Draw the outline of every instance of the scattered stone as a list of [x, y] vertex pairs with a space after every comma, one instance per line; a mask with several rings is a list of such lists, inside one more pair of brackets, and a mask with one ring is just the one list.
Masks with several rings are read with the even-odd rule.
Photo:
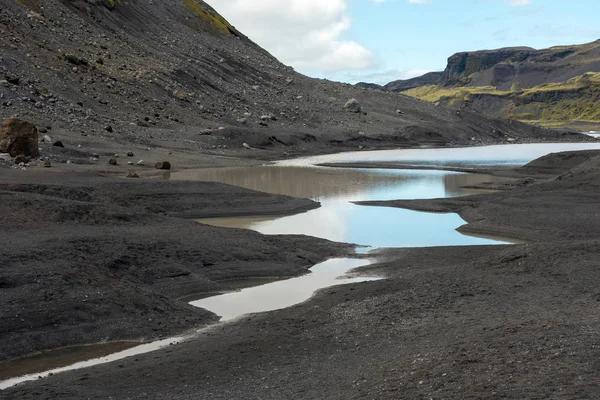
[[241, 124], [245, 124], [247, 123], [247, 119], [245, 118], [241, 118], [236, 121]]
[[405, 113], [401, 110], [396, 110], [396, 113], [400, 115], [404, 114]]
[[259, 125], [266, 127], [267, 127], [269, 126], [267, 122], [263, 121], [262, 121], [258, 123], [260, 124]]
[[248, 149], [252, 149], [252, 148], [249, 144], [245, 143], [242, 144], [244, 148]]
[[348, 100], [343, 107], [347, 112], [358, 113], [362, 112], [361, 111], [361, 106], [359, 102], [355, 99], [353, 98], [349, 100]]
[[52, 166], [50, 161], [48, 160], [47, 159], [44, 163], [44, 167], [47, 168], [51, 168]]
[[31, 11], [29, 12], [28, 12], [27, 16], [29, 19], [33, 19], [38, 21], [40, 22], [44, 22], [44, 18], [41, 14], [36, 12]]
[[53, 143], [53, 146], [56, 147], [64, 148], [65, 147], [63, 143], [61, 141], [57, 141]]
[[18, 76], [6, 76], [6, 81], [11, 84], [18, 85], [20, 82], [20, 77]]
[[88, 65], [88, 64], [87, 60], [83, 59], [71, 54], [65, 54], [64, 56], [66, 60], [67, 61], [72, 64], [81, 66]]
[[14, 160], [14, 163], [17, 164], [25, 164], [29, 162], [29, 160], [27, 156], [20, 154], [22, 155], [17, 155]]
[[127, 173], [126, 177], [129, 178], [140, 178], [138, 174], [132, 171], [131, 171]]
[[294, 79], [290, 77], [286, 79], [286, 84], [289, 85], [293, 83], [294, 81]]
[[201, 135], [212, 135], [213, 131], [212, 129], [208, 128], [209, 129], [205, 129], [200, 132]]
[[0, 128], [0, 153], [8, 153], [14, 157], [21, 155], [28, 157], [39, 157], [38, 138], [38, 132], [36, 126], [29, 122], [18, 119], [8, 119], [3, 122]]
[[12, 160], [12, 157], [7, 153], [0, 153], [0, 161], [9, 162], [13, 161]]
[[134, 164], [134, 162], [133, 161], [129, 161], [128, 160], [127, 165], [133, 166]]
[[66, 163], [68, 165], [72, 164], [72, 161], [71, 160], [67, 160]]
[[163, 161], [164, 162], [159, 162], [155, 164], [155, 168], [161, 170], [169, 170], [171, 169], [171, 165], [169, 162]]
[[107, 126], [104, 128], [107, 132], [112, 133], [113, 131], [113, 130], [112, 126], [108, 125], [110, 126]]
[[144, 160], [139, 160], [137, 163], [138, 166], [144, 166], [145, 164]]
[[113, 165], [113, 166], [117, 165], [117, 160], [114, 158], [110, 158], [108, 162], [109, 165]]
[[508, 137], [507, 142], [511, 143], [515, 143], [517, 140], [514, 138], [509, 138]]
[[52, 143], [52, 138], [48, 135], [44, 135], [42, 139], [42, 142], [47, 143]]
[[134, 155], [134, 153], [130, 151], [127, 153], [128, 158], [129, 157], [133, 157]]

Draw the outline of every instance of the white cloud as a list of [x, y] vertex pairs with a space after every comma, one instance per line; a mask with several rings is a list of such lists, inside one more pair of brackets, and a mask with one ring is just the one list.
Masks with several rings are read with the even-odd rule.
[[343, 39], [343, 35], [352, 25], [347, 9], [347, 0], [212, 0], [210, 4], [233, 25], [250, 38], [282, 61], [303, 72], [309, 73], [342, 70], [358, 70], [371, 68], [376, 64], [371, 51], [355, 41]]

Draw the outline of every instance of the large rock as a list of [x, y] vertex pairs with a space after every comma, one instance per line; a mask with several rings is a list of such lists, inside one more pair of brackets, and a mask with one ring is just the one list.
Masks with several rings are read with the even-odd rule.
[[159, 162], [155, 164], [155, 168], [161, 170], [169, 170], [171, 169], [171, 165], [169, 162], [165, 161], [161, 162]]
[[20, 155], [34, 158], [39, 157], [38, 140], [38, 132], [36, 126], [29, 122], [13, 118], [4, 121], [0, 130], [0, 153], [8, 153], [13, 157]]
[[361, 111], [361, 106], [359, 102], [355, 99], [354, 98], [349, 100], [348, 100], [344, 106], [344, 109], [349, 112], [356, 113], [360, 113]]

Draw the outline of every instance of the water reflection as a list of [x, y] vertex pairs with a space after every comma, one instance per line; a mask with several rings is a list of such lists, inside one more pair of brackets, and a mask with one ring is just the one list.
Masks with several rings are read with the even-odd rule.
[[336, 285], [368, 281], [379, 279], [363, 277], [339, 279], [351, 270], [369, 264], [368, 260], [346, 259], [332, 259], [325, 262], [318, 264], [311, 268], [311, 273], [300, 277], [249, 288], [240, 291], [202, 299], [189, 304], [209, 310], [220, 316], [222, 322], [234, 319], [245, 314], [270, 311], [289, 307], [309, 299], [316, 290]]
[[183, 171], [171, 174], [173, 180], [187, 180], [220, 182], [259, 191], [302, 198], [310, 198], [318, 201], [334, 198], [347, 201], [370, 200], [392, 199], [396, 196], [403, 196], [395, 198], [405, 198], [444, 197], [468, 194], [462, 187], [483, 182], [503, 183], [504, 179], [482, 174], [467, 174], [439, 171], [359, 169], [289, 167], [264, 166], [251, 168], [221, 168]]
[[488, 166], [495, 165], [523, 165], [535, 159], [553, 152], [600, 149], [600, 143], [538, 143], [534, 144], [518, 144], [460, 148], [416, 149], [388, 150], [342, 153], [280, 161], [277, 165], [286, 166], [307, 166], [324, 163], [347, 162], [361, 162], [365, 161], [378, 162], [398, 162], [413, 163], [419, 165], [484, 165]]
[[467, 174], [445, 171], [425, 170], [349, 169], [266, 166], [252, 169], [242, 168], [213, 169], [173, 174], [174, 178], [217, 181], [265, 192], [311, 198], [321, 202], [321, 207], [302, 214], [282, 217], [238, 218], [223, 218], [198, 220], [202, 223], [218, 226], [251, 229], [264, 234], [302, 234], [340, 242], [352, 243], [374, 247], [415, 247], [457, 245], [474, 245], [500, 243], [494, 240], [464, 236], [455, 230], [466, 222], [455, 214], [433, 214], [393, 208], [356, 206], [353, 201], [369, 200], [420, 199], [462, 196], [473, 192], [462, 188], [484, 182], [502, 182], [504, 179], [482, 174]]

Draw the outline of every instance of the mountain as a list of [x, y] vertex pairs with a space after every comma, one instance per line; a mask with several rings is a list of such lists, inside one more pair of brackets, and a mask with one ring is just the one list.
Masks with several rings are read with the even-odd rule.
[[526, 47], [520, 47], [457, 53], [448, 58], [448, 64], [437, 83], [425, 83], [414, 88], [393, 90], [421, 99], [471, 111], [484, 113], [496, 118], [510, 118], [550, 125], [573, 123], [579, 122], [596, 123], [600, 120], [600, 40], [582, 45], [560, 46], [539, 50]]
[[391, 82], [384, 86], [385, 89], [392, 92], [400, 92], [404, 91], [418, 87], [428, 85], [435, 85], [439, 84], [442, 78], [443, 72], [430, 72], [421, 76], [405, 80], [398, 80]]
[[[249, 147], [262, 152], [252, 152], [254, 157], [279, 158], [287, 155], [335, 151], [347, 149], [416, 146], [426, 143], [458, 145], [504, 141], [507, 136], [530, 139], [555, 139], [555, 133], [468, 113], [457, 114], [455, 110], [430, 105], [407, 97], [304, 76], [283, 64], [240, 32], [202, 0], [122, 1], [106, 0], [0, 0], [0, 113], [3, 118], [15, 116], [52, 128], [53, 137], [58, 137], [67, 145], [79, 141], [83, 147], [57, 154], [58, 160], [89, 160], [91, 142], [97, 148], [134, 145], [145, 148], [159, 148], [191, 154], [245, 155]], [[353, 97], [361, 105], [361, 112], [349, 112], [343, 106]]]

